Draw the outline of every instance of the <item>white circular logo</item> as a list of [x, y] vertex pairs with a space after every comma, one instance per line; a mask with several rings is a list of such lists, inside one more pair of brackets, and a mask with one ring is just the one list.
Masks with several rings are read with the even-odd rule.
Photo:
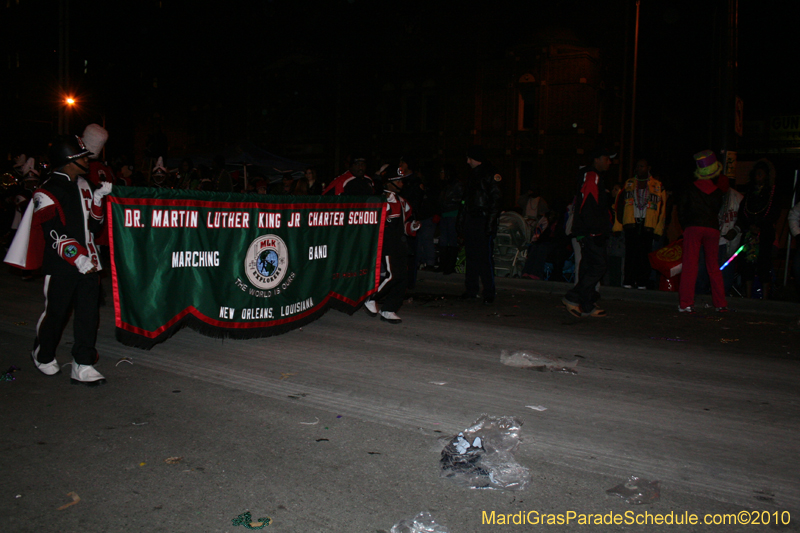
[[288, 252], [287, 247], [283, 240], [275, 235], [263, 235], [254, 240], [249, 247], [244, 263], [245, 271], [248, 278], [253, 285], [261, 289], [271, 289], [279, 285], [288, 271]]

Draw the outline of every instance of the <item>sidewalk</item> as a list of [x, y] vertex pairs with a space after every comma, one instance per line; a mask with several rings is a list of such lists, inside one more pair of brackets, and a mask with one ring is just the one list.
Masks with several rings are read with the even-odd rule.
[[[800, 315], [800, 304], [792, 301], [763, 300], [729, 297], [728, 302], [731, 311], [759, 314], [791, 317]], [[660, 306], [673, 306], [677, 311], [678, 293], [648, 290], [624, 289], [620, 287], [603, 286], [600, 291], [602, 300], [614, 300], [649, 303]], [[570, 283], [516, 278], [495, 277], [498, 294], [498, 298], [502, 298], [504, 292], [517, 291], [529, 291], [562, 297], [571, 287]], [[448, 292], [460, 294], [464, 287], [464, 275], [458, 273], [445, 276], [439, 273], [420, 271], [414, 292], [424, 292], [435, 283], [454, 288]], [[712, 306], [710, 293], [709, 295], [696, 295], [696, 307]]]

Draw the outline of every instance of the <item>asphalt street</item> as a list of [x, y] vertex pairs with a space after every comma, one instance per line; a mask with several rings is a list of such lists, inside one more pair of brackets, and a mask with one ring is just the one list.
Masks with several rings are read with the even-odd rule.
[[[149, 352], [127, 347], [114, 340], [113, 305], [101, 308], [98, 367], [109, 383], [94, 389], [69, 384], [69, 368], [54, 378], [40, 375], [29, 358], [35, 325], [43, 307], [41, 279], [27, 283], [5, 270], [0, 274], [0, 373], [15, 365], [14, 381], [0, 381], [3, 432], [0, 437], [0, 532], [245, 532], [231, 521], [246, 512], [273, 520], [263, 531], [361, 533], [388, 532], [394, 523], [426, 510], [452, 533], [503, 531], [800, 531], [800, 415], [799, 306], [791, 303], [731, 300], [732, 313], [719, 314], [705, 307], [711, 297], [698, 298], [699, 314], [678, 314], [676, 294], [602, 288], [606, 318], [574, 319], [560, 303], [567, 284], [501, 279], [495, 304], [459, 300], [464, 276], [424, 273], [401, 310], [402, 324], [391, 325], [358, 311], [353, 317], [333, 310], [307, 327], [276, 337], [243, 341], [209, 339], [187, 328]], [[483, 414], [517, 417], [524, 424], [516, 460], [532, 473], [531, 485], [521, 491], [467, 489], [440, 477], [439, 454], [448, 440]], [[499, 359], [504, 350], [578, 362], [575, 374], [506, 367]], [[633, 475], [659, 482], [660, 498], [638, 506], [605, 492]], [[637, 524], [647, 516], [698, 516], [699, 525]], [[70, 361], [71, 324], [66, 331], [57, 357], [62, 366]], [[568, 525], [530, 524], [547, 513], [571, 519]], [[579, 516], [599, 517], [621, 524], [579, 524]], [[750, 525], [702, 524], [734, 517]], [[516, 516], [530, 523], [515, 525]]]

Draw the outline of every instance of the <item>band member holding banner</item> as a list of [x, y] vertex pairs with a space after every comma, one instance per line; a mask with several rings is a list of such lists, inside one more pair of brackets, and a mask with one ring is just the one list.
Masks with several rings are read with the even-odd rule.
[[[413, 220], [413, 213], [410, 206], [398, 193], [403, 187], [403, 176], [394, 171], [388, 177], [384, 193], [387, 201], [380, 279], [380, 284], [377, 293], [372, 295], [364, 304], [367, 314], [374, 317], [380, 314], [381, 320], [394, 324], [401, 323], [401, 318], [396, 314], [402, 304], [408, 281], [407, 267], [409, 251], [407, 237], [416, 235], [416, 231], [420, 228], [420, 222]], [[376, 300], [377, 296], [385, 296], [379, 312]]]
[[95, 346], [99, 317], [98, 305], [100, 260], [94, 241], [94, 232], [99, 231], [103, 220], [103, 197], [111, 192], [112, 184], [106, 181], [94, 192], [83, 177], [88, 171], [90, 152], [78, 136], [60, 138], [51, 145], [49, 155], [52, 171], [48, 180], [35, 192], [31, 206], [26, 213], [25, 231], [19, 232], [6, 257], [6, 262], [27, 268], [34, 268], [41, 264], [44, 276], [45, 309], [38, 323], [32, 356], [35, 365], [44, 375], [55, 375], [61, 371], [55, 358], [56, 350], [71, 312], [74, 311], [74, 338], [71, 377], [73, 383], [94, 386], [104, 384], [107, 380], [92, 366], [99, 360]]

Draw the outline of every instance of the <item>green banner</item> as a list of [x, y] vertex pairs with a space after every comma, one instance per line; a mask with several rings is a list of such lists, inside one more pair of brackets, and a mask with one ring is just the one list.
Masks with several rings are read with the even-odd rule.
[[383, 197], [301, 197], [166, 190], [115, 186], [107, 204], [117, 339], [124, 344], [147, 348], [164, 341], [185, 325], [213, 337], [249, 338], [275, 335], [300, 327], [320, 317], [330, 307], [352, 314], [378, 287], [385, 212]]

